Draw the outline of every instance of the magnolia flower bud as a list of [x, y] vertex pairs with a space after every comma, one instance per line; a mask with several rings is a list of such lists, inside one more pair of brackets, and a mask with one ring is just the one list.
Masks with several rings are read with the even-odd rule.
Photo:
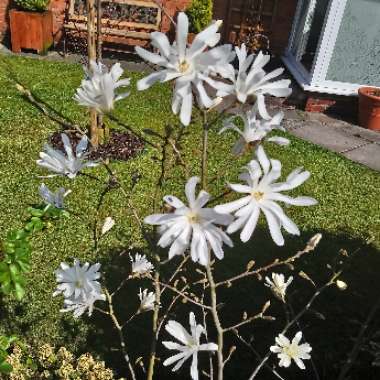
[[115, 220], [111, 217], [107, 217], [104, 222], [104, 223], [102, 227], [101, 235], [103, 235], [105, 234], [112, 229], [115, 224]]
[[336, 284], [338, 288], [338, 289], [343, 291], [347, 289], [348, 287], [347, 283], [343, 282], [345, 281], [338, 280], [337, 279]]

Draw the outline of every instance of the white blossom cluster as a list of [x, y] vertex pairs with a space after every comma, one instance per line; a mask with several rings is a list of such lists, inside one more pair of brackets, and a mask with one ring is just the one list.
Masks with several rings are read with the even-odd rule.
[[100, 283], [97, 281], [100, 277], [99, 271], [100, 267], [99, 263], [90, 266], [87, 262], [81, 266], [80, 262], [75, 258], [73, 266], [63, 263], [60, 264], [60, 268], [55, 271], [56, 279], [58, 284], [53, 296], [61, 294], [64, 296], [64, 308], [60, 311], [65, 312], [73, 312], [75, 318], [77, 318], [88, 310], [88, 315], [91, 316], [94, 308], [94, 303], [99, 300], [105, 301], [106, 298], [102, 291]]
[[[286, 145], [290, 142], [282, 137], [268, 135], [274, 130], [284, 130], [281, 125], [284, 115], [280, 112], [273, 116], [269, 114], [265, 102], [265, 95], [285, 97], [291, 93], [289, 80], [278, 78], [284, 69], [278, 69], [266, 74], [264, 68], [271, 58], [261, 53], [248, 55], [245, 45], [234, 48], [230, 45], [217, 46], [220, 39], [219, 29], [222, 22], [216, 21], [196, 36], [192, 44], [188, 43], [189, 20], [185, 13], [178, 14], [175, 42], [171, 43], [165, 34], [158, 32], [151, 33], [151, 43], [156, 53], [136, 46], [136, 51], [139, 56], [157, 67], [157, 71], [138, 81], [137, 88], [142, 91], [157, 83], [174, 81], [172, 109], [184, 126], [190, 125], [194, 103], [199, 108], [209, 110], [224, 101], [232, 105], [228, 111], [234, 115], [225, 121], [221, 132], [231, 129], [240, 135], [232, 150], [237, 155], [253, 148], [254, 156], [242, 170], [238, 183], [229, 183], [233, 198], [226, 203], [207, 207], [212, 197], [206, 190], [195, 191], [200, 180], [196, 175], [188, 179], [184, 190], [186, 202], [173, 195], [167, 195], [163, 199], [171, 211], [146, 216], [144, 222], [158, 227], [159, 238], [157, 245], [168, 250], [169, 259], [188, 253], [193, 261], [207, 267], [212, 260], [211, 252], [221, 261], [224, 257], [225, 246], [233, 247], [232, 235], [239, 231], [241, 242], [247, 242], [252, 238], [261, 214], [266, 220], [272, 240], [279, 246], [284, 245], [283, 230], [292, 235], [300, 235], [299, 227], [286, 215], [280, 204], [287, 206], [312, 206], [318, 202], [313, 198], [305, 196], [292, 197], [284, 193], [300, 186], [310, 177], [310, 173], [302, 168], [295, 169], [285, 179], [280, 181], [282, 166], [280, 161], [268, 157], [262, 145], [264, 141], [274, 142], [280, 145]], [[72, 266], [62, 262], [56, 273], [57, 288], [53, 295], [63, 294], [64, 298], [63, 312], [72, 312], [76, 318], [87, 312], [92, 315], [95, 302], [107, 300], [99, 282], [101, 264], [81, 264], [76, 258]], [[129, 79], [121, 79], [123, 72], [120, 64], [115, 64], [109, 71], [103, 64], [92, 62], [74, 98], [79, 104], [103, 113], [112, 112], [116, 101], [127, 97], [130, 93], [116, 94], [117, 89], [130, 84]], [[202, 351], [215, 352], [219, 347], [213, 343], [200, 343], [201, 336], [206, 333], [205, 327], [196, 323], [193, 312], [189, 314], [190, 333], [178, 322], [169, 320], [164, 329], [177, 340], [161, 342], [167, 349], [179, 352], [164, 361], [165, 367], [174, 364], [173, 371], [178, 370], [188, 358], [192, 359], [190, 374], [193, 380], [199, 380], [198, 363], [198, 353]], [[98, 164], [87, 159], [88, 138], [84, 135], [74, 151], [67, 135], [62, 133], [65, 154], [47, 145], [36, 163], [57, 175], [73, 179], [84, 169]], [[291, 342], [281, 333], [270, 350], [278, 356], [280, 366], [289, 367], [293, 360], [299, 368], [305, 369], [303, 360], [310, 359], [311, 346], [307, 343], [299, 344], [303, 334], [299, 331]], [[150, 278], [155, 266], [144, 255], [137, 254], [131, 260], [131, 279]], [[266, 277], [266, 284], [277, 298], [285, 303], [287, 289], [293, 281], [292, 276], [286, 280], [283, 274], [272, 273], [272, 278]], [[68, 192], [61, 188], [54, 194], [43, 183], [39, 192], [46, 203], [57, 208], [64, 208], [64, 198]], [[136, 314], [154, 310], [158, 304], [155, 293], [140, 288], [138, 295], [139, 307]], [[109, 232], [116, 223], [111, 217], [107, 217], [103, 225], [101, 236]], [[235, 122], [240, 118], [244, 122], [243, 130]], [[236, 70], [234, 64], [235, 57], [239, 66]]]

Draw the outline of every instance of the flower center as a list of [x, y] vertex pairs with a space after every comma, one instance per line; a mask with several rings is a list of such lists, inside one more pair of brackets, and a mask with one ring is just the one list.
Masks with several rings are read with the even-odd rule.
[[75, 287], [79, 288], [83, 288], [83, 281], [80, 279], [78, 279], [75, 283]]
[[292, 358], [295, 358], [299, 356], [299, 352], [298, 347], [291, 345], [287, 347], [284, 347], [283, 350], [286, 355], [287, 355]]
[[186, 60], [182, 60], [184, 61], [180, 62], [179, 66], [179, 70], [182, 74], [183, 73], [187, 72], [190, 67], [190, 65]]
[[193, 224], [197, 223], [201, 220], [200, 219], [199, 215], [193, 212], [189, 212], [187, 215], [187, 217], [190, 223]]
[[259, 201], [264, 197], [264, 193], [260, 191], [253, 191], [251, 194], [253, 198], [257, 201]]

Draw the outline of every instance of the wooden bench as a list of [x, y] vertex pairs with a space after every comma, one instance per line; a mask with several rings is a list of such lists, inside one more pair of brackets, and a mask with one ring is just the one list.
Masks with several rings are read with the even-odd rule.
[[[150, 33], [154, 31], [159, 31], [161, 26], [162, 13], [160, 8], [154, 1], [140, 0], [102, 0], [102, 33], [105, 42], [117, 39], [120, 44], [125, 39], [125, 44], [130, 44], [129, 40], [143, 40], [148, 44], [150, 40]], [[66, 51], [66, 33], [75, 32], [85, 34], [87, 31], [86, 0], [69, 0], [67, 16], [63, 26], [65, 34], [64, 41]]]

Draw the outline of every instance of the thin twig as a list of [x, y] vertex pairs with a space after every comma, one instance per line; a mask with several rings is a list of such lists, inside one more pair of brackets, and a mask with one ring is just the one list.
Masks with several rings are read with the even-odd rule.
[[[252, 353], [253, 353], [261, 362], [262, 358], [259, 353], [255, 350], [249, 342], [248, 342], [240, 335], [239, 334], [237, 330], [235, 330], [234, 333], [237, 338], [246, 346], [247, 346]], [[265, 367], [271, 371], [275, 376], [281, 380], [285, 380], [276, 370], [266, 363], [265, 362]]]
[[160, 282], [159, 283], [163, 288], [163, 289], [167, 288], [183, 297], [185, 300], [193, 304], [205, 309], [212, 310], [212, 308], [197, 301], [188, 296], [184, 293], [180, 291], [173, 286]]
[[108, 291], [109, 290], [105, 289], [105, 294], [107, 298], [109, 307], [109, 315], [113, 321], [114, 325], [118, 332], [120, 343], [121, 349], [125, 360], [128, 366], [129, 371], [132, 378], [132, 380], [136, 380], [136, 376], [131, 362], [128, 354], [127, 349], [126, 343], [124, 337], [124, 335], [122, 331], [122, 327], [119, 322], [114, 312], [113, 306], [112, 297]]
[[363, 341], [365, 333], [369, 326], [372, 320], [380, 308], [380, 296], [375, 304], [374, 303], [364, 323], [361, 328], [359, 333], [356, 339], [355, 344], [350, 353], [339, 375], [338, 380], [342, 380], [346, 379], [346, 376], [349, 372], [352, 366], [356, 359]]
[[217, 353], [218, 361], [218, 380], [223, 380], [224, 359], [223, 357], [224, 335], [224, 331], [221, 324], [218, 313], [217, 308], [216, 283], [215, 283], [210, 265], [207, 265], [207, 276], [210, 286], [211, 304], [212, 304], [211, 308], [211, 312], [217, 332], [218, 337], [217, 342], [218, 340], [218, 349]]
[[298, 252], [294, 255], [284, 260], [275, 259], [272, 263], [265, 266], [259, 268], [253, 271], [248, 270], [240, 274], [223, 281], [217, 283], [216, 286], [217, 287], [224, 285], [229, 285], [233, 282], [253, 275], [258, 276], [263, 272], [266, 272], [275, 267], [284, 265], [288, 265], [300, 258], [305, 254], [313, 251], [316, 247], [322, 235], [318, 234], [309, 240], [306, 246], [303, 250]]
[[150, 356], [148, 369], [147, 380], [153, 380], [154, 370], [156, 359], [156, 349], [158, 337], [159, 317], [160, 300], [161, 294], [161, 289], [159, 281], [160, 277], [160, 273], [156, 267], [155, 277], [154, 275], [155, 294], [156, 300], [153, 312], [152, 324], [153, 336], [151, 346]]
[[[330, 280], [324, 285], [318, 289], [316, 291], [304, 308], [297, 314], [295, 316], [289, 323], [287, 323], [285, 327], [280, 333], [284, 335], [294, 324], [298, 322], [298, 321], [310, 308], [313, 303], [323, 291], [335, 283], [336, 279], [341, 275], [341, 271], [334, 274]], [[260, 371], [271, 355], [271, 351], [268, 351], [267, 353], [259, 364], [255, 369], [249, 378], [249, 380], [253, 380], [257, 375]]]

